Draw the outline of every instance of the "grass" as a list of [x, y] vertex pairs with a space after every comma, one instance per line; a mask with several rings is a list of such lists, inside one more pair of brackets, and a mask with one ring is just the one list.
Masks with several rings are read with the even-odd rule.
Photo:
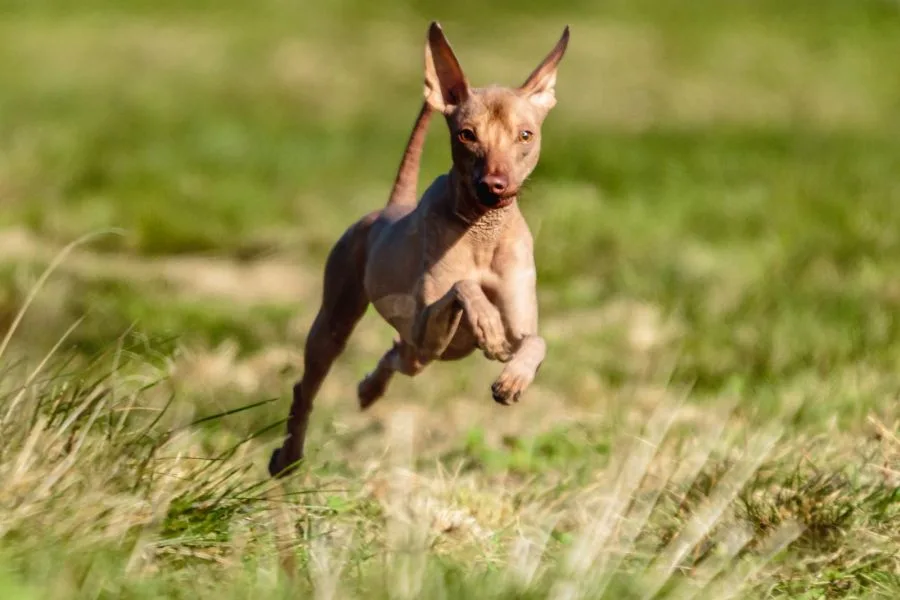
[[[37, 292], [0, 355], [0, 473], [0, 593], [5, 597], [348, 597], [501, 598], [650, 597], [893, 598], [900, 595], [900, 418], [897, 408], [900, 193], [900, 87], [889, 59], [900, 52], [900, 6], [891, 1], [689, 2], [441, 3], [160, 2], [0, 0], [0, 331], [10, 331], [32, 292]], [[521, 405], [505, 410], [487, 394], [498, 367], [475, 358], [396, 381], [385, 400], [363, 415], [355, 410], [355, 384], [387, 348], [392, 331], [368, 314], [319, 394], [304, 470], [287, 483], [269, 482], [264, 464], [279, 438], [306, 331], [318, 305], [323, 258], [348, 222], [384, 202], [421, 94], [421, 47], [427, 21], [440, 19], [473, 82], [519, 83], [569, 22], [573, 38], [558, 81], [559, 103], [545, 124], [544, 154], [521, 204], [536, 237], [542, 328], [550, 350], [537, 382]], [[446, 169], [449, 160], [442, 123], [435, 123], [426, 149], [422, 181]], [[72, 250], [40, 286], [38, 279], [66, 243], [111, 228]]]

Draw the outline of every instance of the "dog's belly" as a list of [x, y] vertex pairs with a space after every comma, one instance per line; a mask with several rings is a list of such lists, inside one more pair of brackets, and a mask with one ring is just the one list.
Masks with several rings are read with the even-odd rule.
[[477, 347], [477, 342], [474, 335], [466, 322], [463, 320], [460, 324], [453, 338], [447, 348], [440, 356], [440, 360], [445, 361], [449, 361], [461, 359], [471, 354]]
[[373, 305], [381, 317], [395, 329], [403, 340], [407, 342], [411, 342], [412, 331], [416, 310], [416, 302], [413, 296], [408, 294], [391, 294], [382, 297], [374, 301]]

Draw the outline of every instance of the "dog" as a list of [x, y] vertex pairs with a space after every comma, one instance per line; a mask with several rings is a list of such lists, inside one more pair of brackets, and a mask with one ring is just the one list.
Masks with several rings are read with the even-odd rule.
[[[409, 139], [386, 207], [363, 217], [346, 230], [331, 250], [326, 261], [321, 305], [306, 339], [302, 379], [294, 385], [285, 441], [271, 456], [268, 470], [273, 477], [286, 474], [302, 459], [307, 426], [316, 393], [370, 303], [399, 336], [373, 369], [357, 386], [360, 409], [366, 409], [383, 396], [395, 372], [414, 377], [433, 361], [455, 361], [481, 349], [486, 358], [506, 363], [491, 389], [494, 400], [505, 406], [518, 401], [534, 379], [546, 355], [546, 343], [538, 333], [538, 311], [532, 234], [517, 204], [518, 192], [539, 161], [542, 122], [555, 104], [556, 71], [569, 43], [568, 25], [552, 50], [518, 88], [495, 86], [471, 88], [439, 23], [431, 22], [426, 40], [424, 101]], [[426, 132], [432, 111], [443, 114], [450, 133], [452, 168], [435, 179], [417, 203], [417, 179]]]

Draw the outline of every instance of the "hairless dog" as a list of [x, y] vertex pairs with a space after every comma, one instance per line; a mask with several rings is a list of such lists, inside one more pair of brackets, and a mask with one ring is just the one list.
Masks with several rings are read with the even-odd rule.
[[[538, 163], [542, 123], [554, 104], [557, 69], [568, 44], [569, 30], [567, 26], [557, 44], [520, 87], [471, 88], [438, 22], [431, 22], [425, 47], [425, 100], [412, 130], [386, 208], [370, 213], [348, 228], [332, 249], [325, 264], [322, 303], [306, 339], [303, 377], [295, 384], [284, 444], [272, 454], [268, 469], [273, 476], [285, 474], [302, 458], [306, 429], [316, 393], [370, 302], [399, 335], [374, 369], [357, 385], [360, 408], [368, 408], [384, 394], [394, 373], [415, 376], [432, 361], [457, 361], [479, 348], [488, 359], [506, 363], [491, 389], [494, 400], [502, 404], [516, 402], [532, 382], [545, 357], [546, 344], [539, 334], [533, 238], [516, 201], [522, 185]], [[417, 181], [422, 150], [432, 110], [444, 115], [450, 132], [452, 168], [435, 179], [417, 203]]]

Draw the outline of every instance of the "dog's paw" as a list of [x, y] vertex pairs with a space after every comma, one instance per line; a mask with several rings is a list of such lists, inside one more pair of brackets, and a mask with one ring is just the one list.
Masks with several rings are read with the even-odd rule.
[[527, 368], [513, 362], [508, 364], [503, 370], [498, 378], [493, 384], [491, 388], [493, 399], [500, 404], [509, 406], [512, 403], [518, 402], [521, 396], [530, 385], [534, 379], [536, 373], [531, 369]]
[[281, 448], [276, 448], [272, 453], [268, 465], [268, 471], [271, 477], [277, 477], [280, 473], [281, 469], [280, 456], [281, 452]]
[[511, 347], [507, 341], [505, 340], [498, 344], [485, 345], [482, 349], [485, 357], [490, 360], [495, 360], [501, 362], [507, 362], [511, 359], [513, 355]]
[[286, 465], [282, 457], [284, 455], [283, 448], [276, 448], [272, 453], [268, 465], [268, 470], [271, 477], [276, 478], [280, 478], [289, 475], [295, 471], [297, 466], [297, 462], [303, 458], [301, 456], [287, 464]]
[[357, 392], [360, 409], [364, 410], [368, 408], [384, 395], [387, 387], [387, 383], [386, 379], [377, 377], [377, 373], [369, 373], [358, 384]]
[[488, 359], [506, 362], [512, 358], [512, 347], [506, 336], [504, 326], [499, 311], [487, 299], [469, 304], [466, 308], [466, 314], [471, 329], [476, 338], [477, 344]]

